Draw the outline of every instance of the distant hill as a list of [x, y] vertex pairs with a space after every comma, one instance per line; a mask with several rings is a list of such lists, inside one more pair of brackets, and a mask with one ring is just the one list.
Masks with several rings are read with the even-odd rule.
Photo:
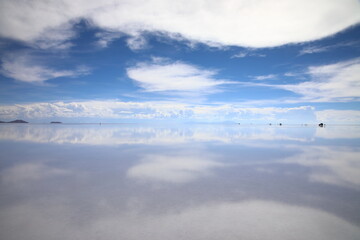
[[53, 121], [49, 123], [53, 124], [62, 124], [62, 122], [58, 121]]
[[29, 123], [27, 122], [26, 121], [17, 119], [17, 120], [10, 121], [8, 122], [0, 121], [0, 123]]

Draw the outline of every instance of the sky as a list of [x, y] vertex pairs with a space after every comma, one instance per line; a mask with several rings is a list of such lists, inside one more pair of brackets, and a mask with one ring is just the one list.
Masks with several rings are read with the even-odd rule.
[[360, 0], [225, 0], [221, 1], [209, 0], [174, 1], [168, 0], [61, 0], [0, 0], [0, 121], [22, 119], [32, 122], [62, 121], [68, 122], [215, 122], [258, 123], [320, 123], [349, 124], [360, 123]]

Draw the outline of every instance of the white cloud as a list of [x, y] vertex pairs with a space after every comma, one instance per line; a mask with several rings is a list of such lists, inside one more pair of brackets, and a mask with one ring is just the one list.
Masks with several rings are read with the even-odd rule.
[[112, 101], [100, 101], [72, 102], [66, 103], [62, 102], [7, 105], [0, 106], [0, 119], [12, 119], [17, 118], [34, 119], [67, 118], [76, 119], [83, 118], [83, 120], [90, 119], [109, 119], [113, 121], [116, 119], [156, 119], [206, 121], [231, 121], [260, 123], [278, 121], [297, 123], [302, 122], [316, 122], [313, 108], [308, 106], [295, 107], [291, 108], [278, 108], [274, 107], [260, 108], [252, 108], [229, 104], [219, 105], [208, 105], [190, 104], [175, 102], [123, 102], [114, 100]]
[[242, 51], [230, 57], [233, 58], [238, 58], [253, 57], [266, 57], [266, 55], [264, 54], [248, 51]]
[[248, 54], [247, 52], [239, 52], [239, 53], [232, 56], [231, 58], [243, 58], [249, 55]]
[[117, 0], [91, 1], [87, 0], [43, 1], [36, 0], [30, 1], [15, 0], [11, 1], [0, 1], [0, 35], [25, 41], [32, 41], [48, 30], [67, 23], [72, 20], [84, 18], [93, 24], [102, 28], [125, 33], [129, 35], [135, 35], [141, 32], [163, 32], [171, 34], [179, 34], [188, 39], [208, 43], [217, 43], [223, 45], [229, 45], [259, 47], [272, 47], [292, 43], [316, 40], [336, 33], [359, 22], [360, 18], [360, 3], [356, 0], [314, 0], [310, 1], [260, 0], [253, 1], [241, 0], [214, 1], [197, 0], [191, 1], [181, 0], [176, 2], [169, 0], [132, 1], [124, 0]]
[[259, 81], [264, 80], [273, 79], [277, 77], [277, 75], [275, 74], [268, 74], [270, 75], [265, 75], [253, 76], [252, 78], [256, 80], [261, 80]]
[[41, 83], [47, 80], [62, 77], [75, 77], [89, 74], [90, 70], [87, 66], [79, 66], [74, 70], [57, 70], [42, 65], [38, 63], [28, 55], [11, 55], [3, 58], [2, 61], [2, 65], [0, 71], [3, 75], [20, 81], [32, 83]]
[[309, 46], [307, 47], [306, 47], [300, 50], [299, 55], [303, 55], [317, 53], [329, 51], [331, 49], [327, 46]]
[[107, 47], [110, 43], [114, 41], [114, 40], [123, 36], [124, 35], [118, 32], [117, 32], [103, 31], [105, 32], [100, 32], [96, 33], [96, 37], [98, 38], [97, 42], [96, 42], [99, 47], [103, 48]]
[[358, 110], [339, 110], [327, 109], [329, 110], [315, 111], [316, 117], [317, 118], [319, 122], [330, 123], [340, 123], [355, 124], [359, 124], [360, 122], [360, 111]]
[[333, 49], [347, 47], [353, 47], [359, 44], [359, 42], [355, 41], [351, 42], [343, 42], [336, 44], [332, 45], [320, 46], [313, 45], [304, 47], [304, 48], [300, 50], [299, 55], [313, 54], [316, 53], [325, 52], [329, 51]]
[[351, 60], [340, 62], [334, 64], [309, 67], [305, 75], [309, 77], [310, 81], [305, 81], [297, 84], [277, 85], [261, 85], [264, 86], [268, 86], [288, 90], [298, 94], [302, 96], [302, 98], [296, 101], [303, 102], [345, 102], [357, 100], [360, 96], [360, 58], [356, 58]]
[[67, 49], [73, 46], [73, 44], [69, 41], [76, 36], [76, 32], [73, 28], [72, 24], [71, 23], [67, 23], [61, 25], [50, 28], [45, 31], [36, 38], [32, 40], [29, 44], [34, 47], [36, 48], [45, 49], [58, 50], [62, 50]]
[[148, 43], [144, 36], [138, 35], [135, 36], [129, 37], [126, 42], [127, 42], [127, 46], [132, 50], [139, 50], [144, 49], [148, 47]]
[[299, 76], [299, 73], [289, 72], [287, 72], [283, 74], [285, 77], [295, 77]]
[[232, 82], [216, 79], [215, 76], [218, 72], [214, 70], [208, 70], [202, 69], [196, 66], [185, 63], [179, 61], [173, 62], [166, 61], [162, 62], [155, 61], [150, 63], [140, 63], [133, 67], [127, 69], [127, 73], [129, 77], [137, 82], [140, 87], [147, 91], [152, 92], [190, 92], [198, 94], [205, 93], [210, 93], [219, 91], [218, 87], [223, 84], [227, 84]]

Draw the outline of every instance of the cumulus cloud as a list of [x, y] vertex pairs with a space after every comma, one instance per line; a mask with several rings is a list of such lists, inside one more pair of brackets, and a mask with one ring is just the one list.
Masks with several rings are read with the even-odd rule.
[[216, 79], [217, 71], [203, 69], [197, 66], [188, 64], [180, 61], [175, 62], [165, 61], [154, 61], [150, 63], [140, 63], [133, 67], [128, 68], [127, 71], [128, 76], [132, 79], [142, 88], [146, 91], [153, 92], [190, 92], [198, 94], [203, 93], [210, 93], [219, 91], [218, 87], [223, 84], [228, 84], [232, 82]]
[[303, 102], [345, 102], [357, 100], [360, 96], [360, 58], [350, 60], [327, 65], [315, 66], [310, 66], [303, 75], [311, 79], [297, 84], [277, 85], [261, 85], [264, 86], [268, 86], [287, 90], [298, 94], [303, 97], [296, 101]]
[[41, 83], [47, 80], [62, 77], [75, 77], [89, 74], [90, 70], [87, 66], [79, 66], [73, 70], [57, 70], [43, 65], [36, 62], [31, 56], [27, 55], [11, 55], [3, 58], [2, 61], [2, 65], [0, 71], [3, 75], [16, 80], [31, 83]]
[[11, 1], [1, 1], [0, 24], [0, 36], [27, 41], [32, 41], [48, 30], [77, 19], [86, 19], [97, 27], [121, 32], [134, 36], [141, 32], [163, 32], [171, 34], [179, 34], [188, 39], [208, 43], [217, 43], [223, 45], [229, 45], [259, 47], [270, 47], [293, 43], [316, 40], [336, 33], [359, 22], [360, 18], [360, 3], [356, 0], [331, 0], [296, 1], [274, 0], [269, 1], [259, 0], [254, 1], [240, 0], [214, 1], [197, 0], [191, 1], [181, 0], [176, 2], [168, 0], [133, 1], [119, 0], [90, 1], [86, 0], [45, 1], [34, 0], [30, 1], [15, 0]]

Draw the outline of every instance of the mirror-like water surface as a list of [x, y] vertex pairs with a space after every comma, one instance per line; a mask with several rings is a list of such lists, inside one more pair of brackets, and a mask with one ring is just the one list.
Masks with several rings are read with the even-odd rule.
[[327, 126], [323, 128], [312, 126], [250, 126], [228, 125], [156, 126], [142, 125], [43, 125], [1, 124], [0, 129], [0, 150], [1, 154], [0, 171], [0, 234], [2, 240], [97, 239], [207, 239], [346, 239], [360, 239], [360, 126]]

